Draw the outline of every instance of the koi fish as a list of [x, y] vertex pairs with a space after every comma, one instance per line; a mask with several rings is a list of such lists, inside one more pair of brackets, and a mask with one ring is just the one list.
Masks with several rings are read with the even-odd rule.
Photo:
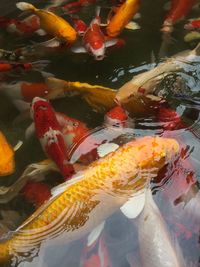
[[18, 71], [23, 70], [23, 71], [40, 70], [44, 68], [49, 62], [48, 60], [42, 60], [38, 61], [30, 63], [24, 63], [12, 62], [0, 61], [0, 72]]
[[66, 21], [62, 18], [58, 16], [51, 12], [45, 10], [39, 9], [38, 9], [31, 4], [24, 2], [19, 2], [16, 5], [20, 10], [24, 11], [29, 10], [31, 11], [40, 18], [40, 27], [47, 33], [53, 36], [58, 38], [60, 40], [71, 44], [71, 43], [75, 42], [75, 41], [77, 37], [77, 33], [73, 27]]
[[66, 180], [74, 173], [74, 169], [72, 165], [67, 161], [69, 160], [68, 155], [67, 149], [61, 129], [61, 127], [56, 119], [55, 112], [49, 102], [44, 99], [37, 97], [35, 97], [32, 102], [31, 110], [30, 112], [33, 119], [35, 127], [36, 135], [40, 141], [41, 144], [44, 151], [50, 159], [52, 159], [57, 165], [61, 173]]
[[200, 29], [200, 18], [198, 19], [194, 19], [190, 20], [187, 24], [185, 24], [184, 28], [187, 30], [196, 30]]
[[79, 142], [80, 140], [81, 139], [88, 134], [89, 130], [87, 126], [82, 122], [78, 120], [68, 116], [62, 113], [56, 112], [55, 111], [56, 118], [61, 128], [61, 131], [64, 137], [65, 143], [66, 144], [68, 148], [72, 145]]
[[[192, 60], [197, 57], [200, 53], [200, 44], [193, 50], [187, 50], [177, 54], [168, 59], [164, 62], [152, 69], [143, 73], [137, 75], [133, 77], [133, 79], [123, 85], [118, 91], [114, 100], [118, 103], [124, 103], [128, 102], [132, 99], [136, 100], [137, 99], [145, 96], [152, 95], [156, 86], [161, 83], [164, 77], [172, 73], [184, 71], [185, 63], [191, 64]], [[158, 102], [162, 99], [158, 98]]]
[[[116, 96], [117, 91], [116, 90], [98, 85], [93, 85], [86, 83], [66, 81], [54, 78], [50, 77], [52, 78], [47, 78], [47, 84], [51, 91], [46, 98], [50, 99], [54, 99], [56, 97], [63, 97], [68, 96], [79, 95], [92, 107], [94, 111], [103, 113], [110, 110], [116, 106], [116, 104], [114, 100]], [[143, 100], [138, 99], [134, 99], [128, 103], [122, 104], [125, 110], [127, 110], [131, 113], [142, 113], [146, 112], [151, 109], [150, 99]]]
[[107, 35], [111, 37], [115, 37], [119, 35], [125, 27], [127, 25], [137, 12], [139, 8], [140, 2], [140, 0], [126, 0], [119, 8], [114, 16], [112, 17], [111, 18], [106, 28]]
[[21, 21], [22, 20], [11, 19], [13, 18], [0, 17], [0, 26], [1, 28], [5, 28], [7, 32], [21, 35], [28, 34], [32, 34], [36, 32], [40, 29], [40, 25], [39, 20], [37, 16], [29, 16], [29, 17]]
[[82, 39], [83, 46], [81, 47], [72, 47], [72, 51], [75, 53], [85, 53], [87, 52], [93, 55], [96, 60], [102, 60], [105, 56], [105, 52], [106, 48], [115, 45], [118, 41], [115, 39], [106, 40], [106, 39], [103, 33], [100, 28], [100, 16], [99, 18], [100, 9], [98, 8], [97, 10], [95, 20], [94, 18], [85, 32]]
[[173, 25], [186, 16], [191, 10], [196, 1], [197, 0], [172, 0], [172, 4], [170, 9], [164, 21], [161, 31], [167, 33], [168, 33], [172, 32], [173, 28]]
[[15, 169], [14, 152], [13, 148], [10, 145], [7, 141], [5, 137], [1, 131], [0, 132], [0, 176], [5, 176], [9, 175], [13, 173]]
[[128, 112], [124, 110], [121, 106], [116, 106], [105, 114], [104, 119], [104, 125], [109, 126], [118, 126], [125, 127], [125, 125], [128, 119]]
[[17, 98], [26, 102], [30, 102], [32, 101], [34, 97], [38, 96], [39, 97], [43, 97], [47, 96], [50, 91], [46, 83], [29, 83], [25, 81], [21, 81], [19, 82], [5, 83], [1, 83], [1, 90], [12, 99], [15, 101]]
[[51, 197], [51, 191], [48, 185], [44, 183], [40, 182], [28, 181], [21, 191], [21, 194], [24, 196], [25, 200], [29, 202], [34, 204], [37, 207], [41, 206], [41, 205]]
[[105, 235], [103, 234], [102, 233], [98, 239], [98, 240], [91, 245], [88, 244], [88, 241], [83, 250], [83, 251], [81, 259], [81, 267], [94, 267], [92, 266], [99, 267], [103, 267], [112, 266], [109, 254], [108, 249], [106, 245], [105, 239]]
[[78, 12], [82, 7], [87, 6], [93, 4], [95, 4], [96, 0], [77, 0], [79, 1], [75, 1], [67, 4], [61, 7], [61, 10], [68, 13], [68, 14], [72, 14]]
[[48, 245], [52, 242], [64, 243], [79, 239], [89, 232], [124, 204], [128, 199], [145, 185], [152, 178], [156, 176], [158, 171], [167, 163], [173, 159], [179, 152], [179, 146], [176, 140], [157, 137], [145, 137], [130, 142], [124, 145], [114, 152], [91, 164], [85, 170], [77, 176], [54, 189], [54, 196], [44, 204], [14, 232], [7, 240], [1, 241], [0, 246], [0, 262], [8, 261], [15, 253], [15, 257], [20, 253], [20, 259], [23, 257], [30, 257], [32, 252], [39, 250], [40, 245], [48, 239]]
[[7, 32], [21, 35], [28, 34], [32, 34], [36, 32], [40, 29], [40, 25], [39, 20], [37, 16], [31, 16], [27, 18], [21, 21], [22, 20], [11, 19], [13, 18], [0, 17], [0, 26], [1, 28], [5, 28]]
[[177, 240], [172, 243], [168, 230], [161, 214], [156, 204], [153, 199], [152, 194], [149, 188], [146, 193], [146, 199], [144, 209], [139, 218], [138, 225], [138, 235], [140, 251], [142, 266], [147, 267], [147, 266], [156, 267], [181, 267], [186, 266]]
[[158, 117], [157, 115], [158, 120], [165, 123], [163, 127], [164, 129], [169, 131], [172, 130], [179, 129], [183, 127], [182, 119], [181, 118], [176, 111], [169, 108], [160, 108], [158, 112]]
[[74, 23], [74, 27], [76, 30], [79, 36], [83, 36], [85, 33], [88, 27], [84, 21], [78, 18], [74, 17], [72, 18]]

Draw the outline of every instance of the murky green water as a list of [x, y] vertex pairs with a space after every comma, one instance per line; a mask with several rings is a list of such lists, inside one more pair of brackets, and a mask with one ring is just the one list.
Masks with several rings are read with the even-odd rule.
[[[90, 55], [78, 55], [68, 52], [57, 52], [43, 56], [42, 58], [50, 60], [50, 64], [44, 70], [53, 74], [58, 78], [65, 80], [85, 82], [93, 84], [98, 84], [117, 89], [127, 81], [131, 79], [133, 75], [147, 69], [151, 62], [152, 50], [158, 62], [158, 53], [162, 40], [160, 30], [164, 14], [163, 5], [168, 1], [158, 0], [152, 1], [142, 0], [140, 11], [141, 17], [138, 21], [142, 29], [134, 31], [124, 31], [121, 36], [126, 41], [126, 45], [109, 53], [103, 61], [95, 61]], [[189, 262], [193, 262], [197, 267], [199, 260], [199, 233], [200, 227], [199, 204], [198, 200], [192, 214], [181, 215], [181, 204], [170, 206], [165, 197], [171, 193], [175, 197], [175, 192], [180, 190], [180, 179], [185, 180], [188, 173], [194, 170], [194, 175], [198, 181], [200, 172], [199, 163], [199, 152], [200, 146], [199, 139], [186, 127], [196, 124], [197, 133], [199, 129], [199, 104], [176, 98], [170, 93], [167, 98], [171, 107], [179, 113], [186, 124], [185, 128], [168, 133], [182, 142], [184, 147], [188, 149], [187, 159], [192, 165], [192, 169], [185, 164], [183, 172], [177, 172], [179, 183], [170, 178], [170, 169], [168, 168], [164, 175], [160, 175], [162, 179], [153, 185], [156, 193], [155, 198], [162, 213], [173, 234], [177, 236], [185, 259]], [[16, 170], [14, 174], [0, 179], [0, 185], [8, 186], [18, 179], [27, 165], [45, 158], [39, 142], [35, 136], [26, 141], [23, 133], [32, 120], [15, 121], [19, 113], [7, 96], [0, 94], [0, 129], [14, 147], [18, 140], [23, 140], [23, 146], [15, 153], [16, 165]], [[139, 253], [137, 234], [137, 222], [128, 220], [119, 211], [107, 220], [104, 232], [106, 245], [112, 265], [103, 265], [100, 267], [137, 267], [137, 260]], [[73, 267], [80, 266], [80, 260], [84, 243], [83, 239], [70, 244], [51, 246], [41, 250], [39, 257], [35, 257], [33, 261], [28, 259], [18, 264], [14, 261], [10, 264], [5, 266], [30, 266], [47, 267], [62, 266]], [[88, 127], [92, 129], [102, 125], [104, 114], [99, 114], [93, 111], [89, 105], [82, 99], [78, 96], [71, 98], [66, 98], [52, 101], [55, 110], [65, 113], [86, 123]], [[162, 131], [159, 125], [155, 123], [155, 114], [135, 114], [135, 129], [130, 130], [138, 137], [155, 133], [160, 135]], [[12, 224], [16, 227], [29, 215], [34, 211], [34, 207], [24, 201], [23, 196], [19, 195], [7, 204], [0, 204], [1, 210], [16, 210], [20, 215], [19, 221]], [[13, 51], [17, 46], [29, 44], [33, 41], [42, 41], [41, 37], [33, 37], [25, 38], [11, 35], [1, 30], [1, 48]], [[184, 22], [177, 25], [173, 36], [175, 40], [169, 47], [166, 57], [189, 48], [183, 41], [184, 32], [183, 28]], [[196, 73], [188, 72], [185, 76], [192, 98], [194, 94], [198, 102], [199, 80], [199, 65], [196, 65]], [[40, 73], [32, 72], [28, 74], [19, 75], [10, 78], [10, 81], [21, 80], [32, 82], [44, 81]], [[80, 15], [89, 22], [94, 15], [95, 6], [88, 6], [81, 10]], [[60, 181], [59, 175], [55, 173], [48, 176], [48, 182], [52, 184], [53, 176]], [[132, 265], [128, 264], [127, 254], [133, 255]], [[105, 7], [111, 4], [101, 0], [98, 4]], [[9, 13], [2, 4], [2, 15]], [[20, 12], [12, 10], [11, 16], [16, 16]], [[46, 2], [34, 1], [41, 6], [45, 6]], [[190, 16], [196, 15], [199, 11], [193, 11]], [[89, 265], [84, 267], [99, 266], [100, 265]], [[37, 60], [41, 59], [36, 57], [30, 60]], [[181, 227], [185, 223], [185, 231]]]

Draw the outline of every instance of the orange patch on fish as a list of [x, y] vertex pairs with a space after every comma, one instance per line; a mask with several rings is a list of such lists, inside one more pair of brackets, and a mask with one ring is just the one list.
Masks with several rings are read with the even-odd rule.
[[1, 131], [0, 133], [0, 176], [4, 176], [9, 175], [13, 173], [15, 169], [14, 152], [12, 148], [8, 142], [7, 141], [5, 137]]

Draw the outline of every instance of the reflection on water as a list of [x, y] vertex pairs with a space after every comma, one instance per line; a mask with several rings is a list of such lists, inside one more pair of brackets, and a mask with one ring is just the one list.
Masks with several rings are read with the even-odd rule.
[[[167, 98], [162, 110], [157, 107], [150, 112], [139, 114], [131, 114], [133, 123], [125, 128], [113, 126], [107, 126], [103, 124], [103, 115], [94, 112], [86, 102], [77, 96], [72, 98], [58, 99], [52, 102], [56, 111], [65, 113], [70, 116], [85, 122], [92, 131], [70, 149], [70, 159], [72, 163], [80, 161], [81, 157], [88, 155], [101, 144], [110, 143], [121, 145], [139, 137], [150, 135], [155, 135], [174, 138], [179, 142], [181, 153], [177, 159], [160, 170], [158, 175], [151, 183], [154, 200], [160, 211], [173, 242], [178, 243], [182, 252], [186, 265], [199, 266], [200, 252], [200, 226], [199, 205], [200, 201], [199, 180], [200, 170], [199, 166], [200, 132], [199, 109], [199, 91], [200, 79], [199, 56], [190, 64], [184, 61], [184, 72], [168, 75], [155, 91], [154, 94]], [[140, 24], [142, 30], [132, 31], [125, 31], [122, 35], [127, 44], [118, 50], [111, 51], [103, 61], [96, 62], [88, 55], [75, 55], [67, 51], [59, 51], [51, 53], [43, 51], [39, 53], [42, 58], [50, 60], [50, 65], [44, 70], [61, 79], [75, 81], [88, 82], [92, 84], [98, 84], [117, 89], [135, 75], [150, 69], [162, 61], [158, 57], [158, 53], [161, 42], [160, 26], [162, 22], [163, 8], [163, 0], [152, 1], [142, 0]], [[74, 267], [89, 267], [93, 266], [102, 267], [136, 267], [145, 265], [141, 248], [139, 235], [141, 218], [129, 219], [118, 209], [106, 220], [104, 228], [99, 237], [91, 247], [87, 245], [87, 235], [82, 235], [80, 239], [70, 242], [58, 240], [54, 241], [46, 239], [39, 249], [27, 249], [27, 254], [14, 253], [10, 262], [0, 264], [0, 266], [47, 267], [63, 266]], [[0, 186], [9, 186], [20, 177], [27, 165], [45, 159], [45, 155], [34, 135], [27, 140], [24, 137], [25, 130], [30, 124], [30, 119], [18, 117], [19, 113], [12, 101], [5, 94], [1, 93], [0, 102], [0, 128], [14, 148], [18, 140], [23, 140], [23, 146], [15, 153], [16, 171], [12, 175], [0, 178]], [[25, 201], [21, 191], [18, 196], [7, 203], [0, 205], [0, 232], [3, 241], [7, 236], [12, 236], [12, 231], [22, 224], [24, 220], [36, 210], [35, 206]], [[32, 41], [44, 41], [42, 37], [36, 36], [32, 37], [14, 36], [1, 30], [0, 47], [7, 50], [12, 50], [19, 46], [30, 45]], [[189, 48], [183, 42], [183, 24], [180, 24], [174, 34], [175, 42], [170, 45], [166, 57]], [[20, 81], [25, 80], [29, 82], [44, 82], [44, 77], [39, 73], [35, 71], [29, 73], [22, 73], [8, 77], [8, 82]], [[46, 177], [46, 182], [50, 188], [62, 183], [62, 177], [57, 172], [50, 172]], [[85, 7], [78, 13], [89, 22], [94, 11], [94, 7]], [[17, 13], [13, 2], [9, 15], [16, 17]], [[2, 15], [8, 14], [8, 10], [2, 2]], [[29, 60], [38, 60], [37, 54], [32, 54]], [[176, 110], [179, 115], [174, 117], [172, 110]], [[87, 163], [94, 159], [94, 157], [87, 157]], [[45, 6], [47, 2], [42, 1], [38, 5]], [[78, 212], [75, 207], [70, 213]], [[100, 5], [108, 4], [101, 1]], [[63, 230], [64, 225], [57, 231]], [[56, 229], [54, 234], [58, 235]], [[102, 213], [103, 209], [97, 212]]]

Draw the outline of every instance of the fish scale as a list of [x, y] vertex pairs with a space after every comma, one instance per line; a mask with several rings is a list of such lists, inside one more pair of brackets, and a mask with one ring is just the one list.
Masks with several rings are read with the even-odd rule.
[[171, 139], [155, 137], [146, 137], [132, 141], [121, 147], [116, 151], [93, 163], [83, 172], [81, 176], [72, 178], [72, 180], [66, 183], [66, 187], [64, 191], [43, 204], [31, 217], [26, 220], [24, 224], [15, 231], [9, 240], [0, 242], [0, 262], [8, 260], [15, 254], [20, 254], [20, 258], [24, 253], [31, 253], [34, 249], [39, 249], [40, 243], [47, 239], [49, 242], [56, 238], [61, 238], [61, 232], [65, 243], [79, 239], [89, 232], [124, 204], [137, 189], [142, 187], [146, 184], [147, 178], [140, 170], [145, 168], [149, 174], [152, 168], [156, 169], [157, 171], [177, 154], [179, 150], [179, 145], [175, 140]]

